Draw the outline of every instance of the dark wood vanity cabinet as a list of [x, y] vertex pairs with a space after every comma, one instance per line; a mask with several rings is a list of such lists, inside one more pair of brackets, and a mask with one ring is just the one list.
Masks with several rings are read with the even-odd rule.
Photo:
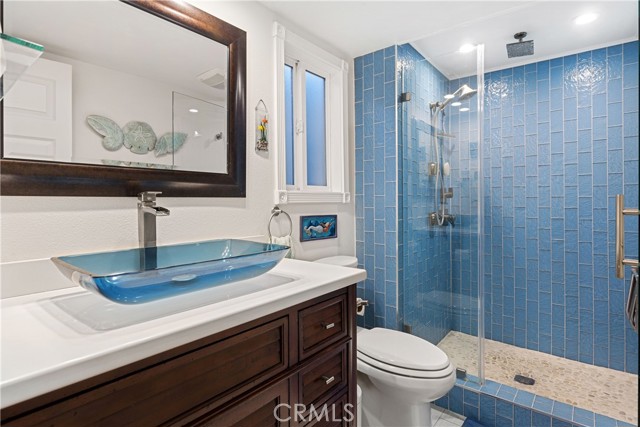
[[168, 426], [344, 426], [355, 425], [356, 379], [355, 336], [355, 285], [343, 289], [230, 329], [12, 406], [2, 410], [2, 425], [11, 426]]

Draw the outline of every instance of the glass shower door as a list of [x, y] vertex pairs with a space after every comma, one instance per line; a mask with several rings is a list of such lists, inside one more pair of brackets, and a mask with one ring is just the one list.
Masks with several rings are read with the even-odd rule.
[[470, 379], [481, 378], [480, 347], [483, 333], [482, 318], [479, 314], [482, 301], [480, 251], [482, 240], [480, 214], [482, 210], [481, 183], [482, 176], [481, 161], [483, 78], [483, 47], [479, 46], [472, 53], [462, 54], [457, 52], [441, 56], [429, 61], [411, 45], [398, 46], [400, 100], [411, 99], [398, 105], [399, 204], [399, 279], [400, 321], [404, 330], [440, 346], [459, 368], [471, 375]]

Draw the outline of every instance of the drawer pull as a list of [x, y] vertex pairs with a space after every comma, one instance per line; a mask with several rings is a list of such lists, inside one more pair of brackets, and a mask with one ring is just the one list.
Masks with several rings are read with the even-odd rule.
[[335, 327], [335, 323], [330, 323], [322, 322], [322, 326], [327, 330], [331, 329]]
[[326, 382], [324, 383], [328, 385], [331, 384], [335, 379], [335, 377], [333, 376], [329, 377], [325, 376], [320, 377]]

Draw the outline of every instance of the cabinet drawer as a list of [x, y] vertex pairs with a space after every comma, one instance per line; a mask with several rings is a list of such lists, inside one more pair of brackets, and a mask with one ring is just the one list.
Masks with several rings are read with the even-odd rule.
[[339, 397], [331, 401], [327, 405], [327, 412], [321, 417], [317, 417], [304, 427], [347, 427], [351, 425], [356, 426], [356, 409], [354, 405], [349, 404], [348, 391], [344, 391]]
[[290, 425], [289, 407], [287, 403], [289, 400], [289, 385], [288, 380], [284, 380], [248, 398], [243, 398], [241, 402], [237, 403], [232, 406], [213, 416], [206, 415], [195, 421], [188, 424], [188, 426], [209, 427], [285, 427]]
[[299, 356], [301, 360], [347, 335], [347, 295], [340, 295], [340, 296], [324, 301], [302, 310], [299, 313]]
[[338, 390], [346, 385], [349, 377], [347, 360], [348, 350], [348, 343], [339, 347], [338, 351], [333, 351], [319, 358], [301, 372], [299, 376], [299, 391], [298, 402], [303, 403], [308, 410], [312, 404], [317, 408], [325, 400]]
[[106, 426], [121, 425], [158, 426], [195, 409], [211, 405], [210, 410], [230, 400], [259, 382], [263, 381], [288, 368], [288, 317], [283, 317], [217, 342], [210, 344], [128, 376], [112, 381], [80, 395], [73, 396], [28, 415], [9, 421], [6, 425], [54, 425], [73, 426], [102, 425]]

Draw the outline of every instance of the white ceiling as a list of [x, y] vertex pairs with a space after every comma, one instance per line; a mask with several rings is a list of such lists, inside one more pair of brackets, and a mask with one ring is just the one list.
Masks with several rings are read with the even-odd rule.
[[[635, 0], [613, 1], [366, 1], [327, 1], [309, 0], [287, 1], [263, 0], [263, 4], [274, 12], [352, 57], [356, 57], [395, 44], [410, 42], [439, 69], [450, 78], [475, 74], [475, 56], [457, 53], [463, 43], [485, 43], [485, 70], [489, 71], [542, 60], [638, 38], [638, 4]], [[512, 35], [521, 31], [529, 32], [525, 41], [534, 40], [535, 54], [527, 57], [507, 59], [505, 44], [516, 42]], [[573, 18], [587, 12], [599, 13], [599, 18], [595, 22], [581, 26], [574, 25]]]

